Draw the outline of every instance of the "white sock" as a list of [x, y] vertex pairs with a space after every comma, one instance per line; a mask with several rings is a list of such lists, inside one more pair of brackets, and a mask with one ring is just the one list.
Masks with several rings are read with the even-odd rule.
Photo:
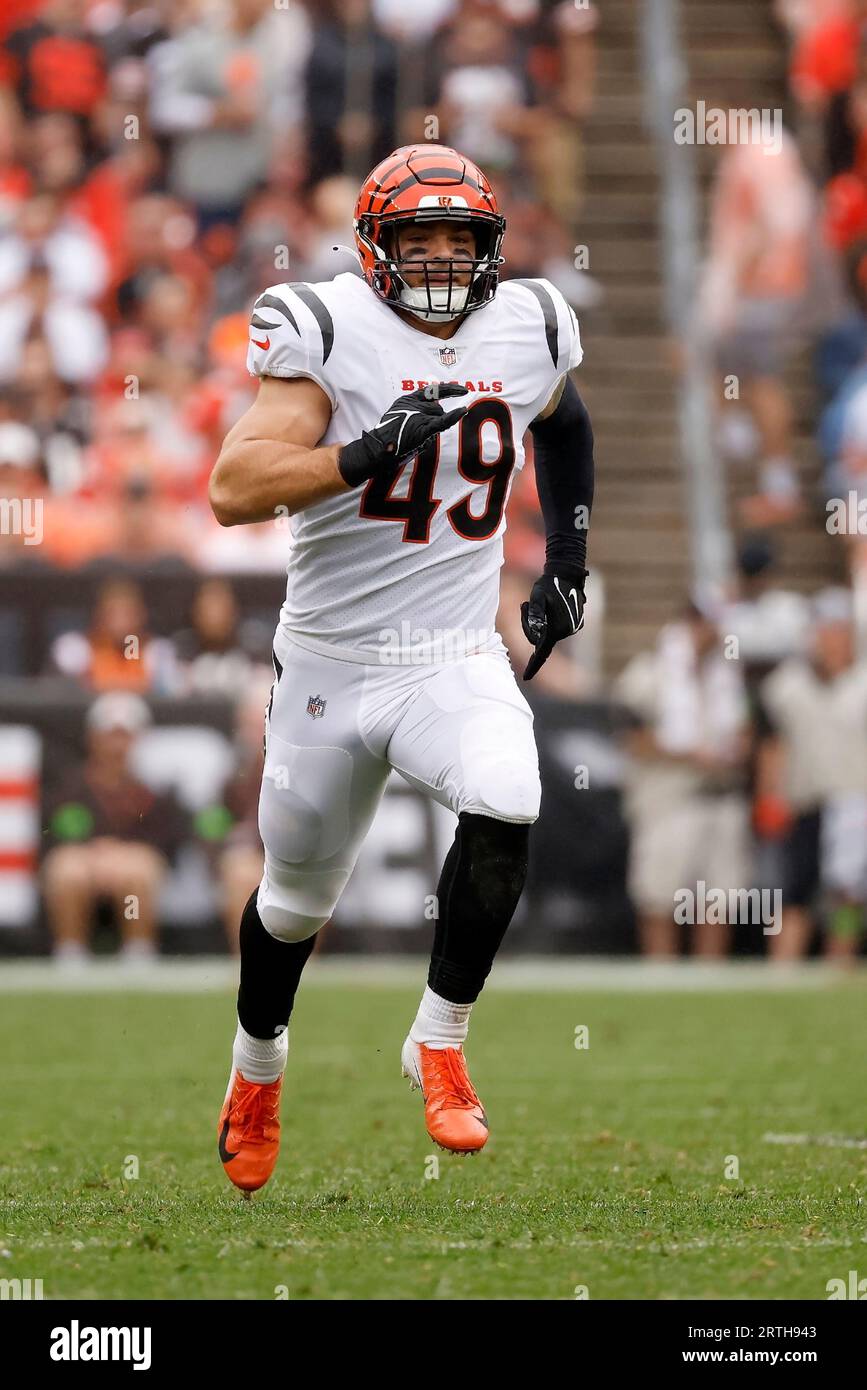
[[288, 1030], [286, 1029], [275, 1039], [258, 1039], [246, 1033], [239, 1021], [233, 1047], [233, 1064], [243, 1075], [245, 1079], [256, 1084], [268, 1084], [277, 1080], [285, 1069], [288, 1053]]
[[455, 1004], [445, 999], [426, 987], [414, 1022], [410, 1031], [412, 1041], [437, 1049], [460, 1047], [467, 1038], [470, 1012], [473, 1004]]

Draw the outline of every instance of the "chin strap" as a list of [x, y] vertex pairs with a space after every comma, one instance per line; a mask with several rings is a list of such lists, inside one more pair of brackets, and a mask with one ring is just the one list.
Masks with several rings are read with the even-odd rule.
[[451, 303], [438, 308], [436, 301], [437, 295], [442, 295], [448, 298], [448, 288], [431, 288], [429, 292], [420, 287], [412, 288], [405, 285], [401, 292], [399, 301], [400, 305], [425, 321], [442, 322], [459, 317], [465, 312], [470, 286], [455, 286], [451, 294]]

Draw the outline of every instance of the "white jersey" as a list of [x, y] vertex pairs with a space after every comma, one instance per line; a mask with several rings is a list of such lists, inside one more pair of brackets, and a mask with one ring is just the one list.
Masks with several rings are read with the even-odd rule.
[[425, 663], [490, 649], [499, 642], [495, 632], [506, 507], [514, 470], [524, 467], [524, 432], [547, 403], [559, 378], [582, 360], [576, 317], [560, 292], [547, 280], [514, 280], [501, 283], [492, 302], [467, 316], [447, 341], [424, 333], [383, 303], [360, 277], [344, 272], [328, 283], [273, 285], [255, 302], [247, 367], [252, 375], [312, 379], [327, 393], [334, 411], [321, 444], [348, 443], [374, 427], [395, 398], [435, 381], [465, 384], [470, 395], [442, 402], [446, 411], [467, 404], [468, 414], [406, 462], [356, 488], [308, 508], [292, 518], [287, 594], [280, 623], [299, 645], [352, 660], [375, 663]]

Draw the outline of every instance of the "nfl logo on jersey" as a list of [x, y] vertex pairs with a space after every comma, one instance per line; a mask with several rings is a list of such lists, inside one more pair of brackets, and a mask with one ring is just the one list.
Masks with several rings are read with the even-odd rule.
[[439, 348], [439, 359], [443, 366], [449, 367], [454, 365], [457, 361], [457, 351], [452, 347]]
[[322, 717], [324, 714], [327, 702], [319, 695], [308, 697], [307, 708], [307, 712], [310, 717], [314, 719]]

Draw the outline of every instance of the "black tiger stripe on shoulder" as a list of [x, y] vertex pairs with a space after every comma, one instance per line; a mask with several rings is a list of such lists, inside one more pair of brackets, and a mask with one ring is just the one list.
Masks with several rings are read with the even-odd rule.
[[278, 326], [263, 320], [256, 314], [256, 310], [268, 308], [276, 311], [285, 317], [292, 326], [299, 337], [301, 336], [296, 319], [289, 308], [281, 298], [265, 292], [256, 301], [253, 307], [253, 313], [252, 324], [258, 329], [270, 329]]
[[308, 284], [301, 282], [289, 284], [289, 287], [314, 315], [318, 324], [322, 336], [323, 354], [323, 364], [327, 361], [332, 349], [334, 340], [334, 323], [330, 312], [322, 300]]
[[557, 313], [553, 298], [546, 288], [533, 280], [523, 279], [516, 279], [505, 283], [520, 284], [530, 291], [538, 301], [543, 311], [546, 339], [554, 366], [557, 367], [559, 359], [559, 331]]

